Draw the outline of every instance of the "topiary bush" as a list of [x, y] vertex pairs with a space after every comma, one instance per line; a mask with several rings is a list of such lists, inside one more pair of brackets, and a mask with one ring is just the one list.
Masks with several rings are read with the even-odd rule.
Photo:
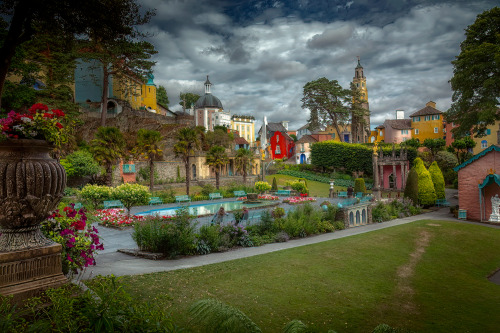
[[414, 164], [414, 168], [418, 175], [418, 201], [420, 205], [427, 206], [431, 206], [435, 204], [436, 199], [436, 195], [433, 182], [431, 176], [429, 172], [425, 167], [423, 162], [421, 158], [416, 158]]
[[366, 189], [365, 182], [363, 178], [357, 178], [355, 179], [354, 192], [356, 193], [361, 192], [366, 193]]
[[273, 177], [272, 187], [271, 190], [276, 191], [278, 190], [277, 181], [276, 182], [276, 177]]
[[287, 182], [287, 185], [291, 187], [291, 188], [299, 193], [308, 193], [308, 189], [305, 183], [300, 181], [296, 181], [292, 182]]
[[113, 192], [113, 198], [120, 200], [127, 209], [130, 215], [130, 208], [133, 206], [143, 205], [147, 205], [151, 197], [148, 187], [140, 184], [125, 183], [115, 188]]
[[428, 170], [431, 176], [433, 182], [436, 195], [437, 199], [445, 199], [445, 183], [443, 175], [436, 161], [435, 161], [430, 165], [429, 170]]
[[259, 181], [255, 183], [255, 189], [260, 193], [264, 193], [266, 191], [271, 189], [271, 185], [268, 183], [264, 181]]
[[93, 204], [94, 208], [96, 208], [104, 201], [112, 199], [113, 193], [113, 189], [110, 187], [102, 185], [92, 185], [88, 184], [83, 187], [80, 193], [81, 198], [90, 202]]
[[404, 191], [404, 197], [409, 199], [412, 200], [413, 204], [416, 205], [418, 204], [418, 175], [415, 169], [416, 168], [411, 168], [411, 169], [407, 177], [406, 183]]

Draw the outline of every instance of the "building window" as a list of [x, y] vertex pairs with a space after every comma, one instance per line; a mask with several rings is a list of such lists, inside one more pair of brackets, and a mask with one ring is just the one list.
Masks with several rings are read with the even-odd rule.
[[279, 141], [279, 137], [281, 136], [277, 135], [276, 137], [276, 141], [278, 144]]
[[418, 135], [419, 133], [419, 129], [415, 129], [415, 135]]
[[281, 153], [280, 146], [276, 146], [275, 154], [278, 155], [282, 154]]
[[481, 143], [481, 148], [484, 149], [488, 147], [487, 142], [487, 140], [482, 140]]
[[434, 129], [434, 133], [438, 133], [439, 131], [439, 130], [436, 126]]
[[403, 135], [407, 135], [408, 134], [408, 130], [401, 130], [401, 134]]
[[486, 135], [490, 135], [491, 134], [491, 130], [490, 129], [486, 129]]
[[331, 136], [332, 139], [335, 139], [335, 133], [332, 133]]
[[425, 116], [424, 119], [425, 121], [430, 120], [430, 116]]

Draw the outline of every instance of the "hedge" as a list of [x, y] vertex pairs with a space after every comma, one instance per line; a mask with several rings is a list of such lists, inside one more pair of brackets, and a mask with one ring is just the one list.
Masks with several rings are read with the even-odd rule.
[[[292, 170], [280, 170], [276, 173], [305, 179], [329, 184], [331, 178], [327, 177], [318, 175], [312, 173]], [[349, 179], [343, 179], [335, 178], [334, 182], [336, 186], [345, 187], [354, 186], [355, 184], [353, 180]], [[366, 188], [371, 189], [373, 185], [372, 183], [366, 183]]]
[[414, 205], [418, 205], [418, 175], [414, 167], [410, 169], [410, 171], [407, 178], [405, 187], [404, 192], [404, 197], [411, 199]]
[[[351, 173], [355, 171], [361, 171], [368, 175], [373, 175], [373, 169], [372, 161], [373, 151], [373, 145], [365, 144], [356, 144], [331, 141], [325, 141], [314, 143], [311, 148], [311, 163], [317, 167], [341, 169]], [[411, 165], [417, 156], [417, 150], [412, 147], [407, 147], [407, 157]], [[392, 146], [386, 146], [382, 148], [385, 155], [392, 154]], [[396, 144], [395, 155], [400, 156], [400, 146]]]

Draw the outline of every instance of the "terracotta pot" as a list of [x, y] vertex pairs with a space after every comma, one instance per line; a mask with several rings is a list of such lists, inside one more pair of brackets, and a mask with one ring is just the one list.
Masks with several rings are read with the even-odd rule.
[[50, 157], [49, 152], [54, 148], [44, 140], [33, 140], [21, 139], [0, 142], [0, 252], [7, 252], [35, 248], [49, 245], [54, 243], [45, 237], [40, 230], [40, 224], [57, 206], [63, 196], [66, 183], [66, 173], [60, 163]]

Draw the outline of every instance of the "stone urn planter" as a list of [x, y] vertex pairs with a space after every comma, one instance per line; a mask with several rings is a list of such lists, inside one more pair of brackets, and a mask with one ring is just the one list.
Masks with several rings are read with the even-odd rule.
[[40, 223], [56, 208], [63, 195], [66, 182], [66, 174], [64, 168], [55, 160], [48, 155], [53, 147], [43, 140], [18, 139], [0, 142], [0, 294], [13, 295], [15, 301], [31, 296], [48, 287], [58, 286], [66, 281], [61, 268], [61, 245], [54, 242], [43, 235], [40, 229]]

